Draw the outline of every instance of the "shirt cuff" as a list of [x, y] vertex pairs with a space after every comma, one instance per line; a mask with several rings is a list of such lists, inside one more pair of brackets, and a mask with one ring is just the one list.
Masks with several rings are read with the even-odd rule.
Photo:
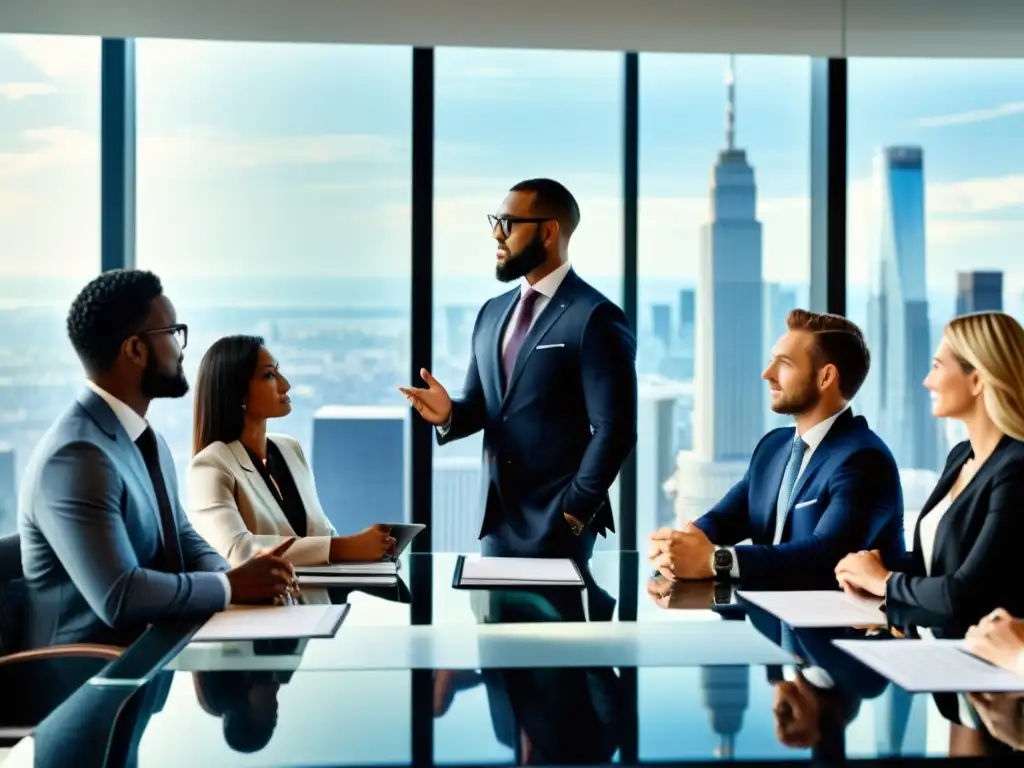
[[1017, 675], [1024, 676], [1024, 651], [1021, 651], [1018, 655], [1014, 670]]
[[445, 437], [451, 428], [453, 413], [450, 413], [448, 418], [444, 424], [435, 426], [440, 437]]
[[730, 570], [730, 576], [732, 580], [740, 580], [740, 572], [738, 558], [734, 547], [725, 547], [724, 549], [730, 553], [732, 557], [732, 566]]
[[224, 589], [225, 595], [225, 609], [231, 604], [231, 584], [225, 572], [217, 572], [216, 574], [220, 579]]
[[813, 667], [802, 668], [801, 673], [806, 680], [813, 686], [818, 689], [825, 690], [830, 690], [834, 688], [835, 684], [832, 678], [827, 671], [820, 667]]

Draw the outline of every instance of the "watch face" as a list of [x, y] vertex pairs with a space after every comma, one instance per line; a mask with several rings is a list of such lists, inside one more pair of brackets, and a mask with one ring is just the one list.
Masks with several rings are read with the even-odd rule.
[[726, 550], [719, 550], [715, 552], [714, 559], [714, 566], [716, 570], [729, 570], [732, 566], [732, 556], [730, 552]]

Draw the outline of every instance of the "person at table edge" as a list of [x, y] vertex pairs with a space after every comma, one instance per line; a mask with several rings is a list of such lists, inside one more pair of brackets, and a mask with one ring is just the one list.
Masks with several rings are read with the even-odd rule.
[[489, 217], [492, 237], [497, 241], [496, 277], [503, 282], [522, 281], [516, 288], [486, 302], [478, 314], [472, 335], [472, 352], [461, 397], [452, 401], [445, 389], [425, 368], [420, 372], [428, 387], [399, 388], [423, 419], [435, 425], [440, 445], [483, 431], [485, 469], [482, 505], [484, 512], [480, 535], [484, 555], [591, 557], [596, 535], [615, 530], [608, 491], [636, 442], [637, 416], [636, 340], [621, 309], [578, 276], [569, 263], [568, 244], [581, 218], [576, 199], [561, 183], [548, 179], [532, 179], [514, 185], [496, 214]]
[[917, 519], [913, 551], [892, 559], [883, 552], [853, 551], [835, 567], [838, 583], [849, 592], [885, 597], [886, 603], [924, 611], [941, 618], [951, 627], [965, 627], [1001, 605], [1013, 615], [1024, 615], [1024, 593], [1012, 573], [1024, 536], [1024, 330], [1014, 318], [1002, 312], [980, 312], [957, 317], [947, 324], [923, 385], [931, 391], [933, 415], [962, 421], [969, 438], [952, 448], [937, 484]]
[[787, 315], [787, 332], [778, 340], [762, 377], [769, 383], [773, 412], [793, 415], [796, 426], [770, 430], [755, 447], [746, 473], [710, 511], [681, 530], [663, 528], [651, 534], [651, 558], [664, 577], [740, 579], [746, 584], [808, 588], [834, 583], [833, 568], [850, 548], [877, 548], [895, 557], [904, 552], [902, 493], [896, 463], [887, 446], [869, 427], [863, 416], [853, 416], [849, 406], [869, 372], [870, 355], [859, 327], [843, 317], [795, 309]]

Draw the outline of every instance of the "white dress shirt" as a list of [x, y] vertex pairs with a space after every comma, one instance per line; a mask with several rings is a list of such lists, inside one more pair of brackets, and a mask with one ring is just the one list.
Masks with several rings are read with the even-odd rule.
[[[108, 392], [92, 381], [87, 379], [85, 384], [109, 406], [132, 441], [136, 442], [149, 426], [147, 421], [129, 406], [119, 399]], [[231, 603], [231, 590], [230, 583], [225, 573], [217, 572], [225, 592], [225, 607]]]
[[[531, 286], [525, 277], [521, 280], [520, 297], [505, 328], [502, 340], [501, 350], [503, 355], [511, 340], [522, 306], [522, 299], [531, 288], [540, 295], [534, 302], [532, 319], [527, 331], [531, 329], [544, 309], [553, 297], [571, 268], [571, 263], [567, 261]], [[451, 426], [451, 415], [447, 423], [436, 427], [440, 436], [444, 438]]]
[[[807, 447], [804, 453], [798, 473], [794, 481], [794, 486], [808, 465], [814, 452], [822, 442], [837, 419], [850, 408], [848, 403], [843, 409], [808, 429], [800, 436]], [[734, 579], [740, 579], [739, 563], [733, 547], [725, 548], [732, 553], [732, 565], [730, 576]], [[780, 536], [784, 526], [778, 524], [776, 540]], [[781, 542], [777, 540], [773, 544], [777, 545]], [[796, 435], [794, 426], [794, 440]]]

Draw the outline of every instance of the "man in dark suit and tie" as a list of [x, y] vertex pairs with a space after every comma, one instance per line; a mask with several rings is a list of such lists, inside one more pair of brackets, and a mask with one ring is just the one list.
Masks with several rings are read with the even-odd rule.
[[596, 535], [614, 529], [608, 490], [636, 442], [637, 389], [635, 365], [636, 341], [621, 309], [578, 276], [569, 263], [568, 245], [581, 217], [574, 197], [561, 183], [547, 179], [534, 179], [514, 185], [497, 213], [488, 217], [497, 246], [496, 277], [503, 282], [521, 281], [518, 287], [485, 303], [478, 315], [472, 335], [472, 352], [462, 396], [454, 401], [425, 368], [420, 371], [427, 388], [400, 388], [419, 414], [436, 427], [440, 445], [484, 431], [483, 521], [479, 534], [485, 556], [564, 556], [587, 560], [593, 551]]
[[[747, 472], [714, 508], [679, 532], [664, 528], [651, 535], [651, 557], [659, 571], [670, 579], [740, 579], [749, 585], [835, 588], [834, 567], [847, 552], [877, 548], [886, 557], [905, 552], [902, 493], [896, 464], [885, 443], [848, 406], [867, 376], [871, 359], [859, 327], [842, 317], [794, 310], [787, 317], [788, 330], [774, 346], [771, 362], [762, 375], [770, 385], [772, 410], [794, 416], [795, 426], [771, 430], [755, 447]], [[734, 546], [749, 538], [753, 543]]]
[[86, 371], [86, 389], [40, 440], [26, 470], [19, 507], [19, 525], [26, 596], [25, 646], [35, 648], [56, 644], [86, 642], [128, 645], [153, 621], [182, 616], [201, 616], [222, 610], [231, 602], [261, 601], [283, 595], [293, 577], [288, 562], [266, 552], [234, 569], [194, 531], [181, 508], [171, 451], [144, 418], [153, 398], [183, 397], [189, 389], [181, 366], [188, 328], [180, 323], [155, 274], [138, 270], [106, 271], [86, 286], [72, 304], [67, 320], [69, 338]]

